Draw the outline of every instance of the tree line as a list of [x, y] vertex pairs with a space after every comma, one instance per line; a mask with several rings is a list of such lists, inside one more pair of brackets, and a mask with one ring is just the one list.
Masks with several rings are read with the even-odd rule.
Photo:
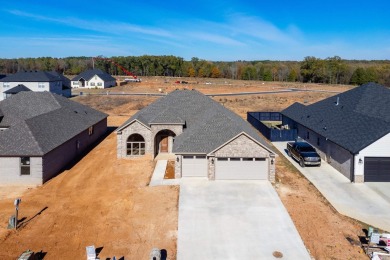
[[360, 85], [369, 82], [376, 82], [390, 87], [390, 60], [346, 60], [336, 56], [323, 59], [311, 56], [305, 57], [303, 61], [272, 61], [268, 60], [258, 61], [235, 61], [231, 62], [209, 61], [195, 57], [188, 61], [176, 56], [160, 56], [145, 55], [141, 56], [111, 57], [110, 61], [88, 57], [74, 57], [58, 58], [46, 57], [34, 58], [0, 59], [0, 74], [11, 74], [19, 71], [40, 70], [50, 71], [54, 70], [67, 75], [76, 75], [83, 71], [94, 67], [99, 68], [113, 75], [126, 75], [117, 64], [138, 76], [160, 76], [183, 77], [218, 78], [249, 80], [322, 83], [333, 84], [345, 84]]

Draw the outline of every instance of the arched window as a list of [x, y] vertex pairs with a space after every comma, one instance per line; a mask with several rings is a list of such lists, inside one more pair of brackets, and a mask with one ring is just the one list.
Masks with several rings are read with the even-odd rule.
[[127, 155], [134, 156], [140, 155], [144, 155], [145, 153], [145, 141], [143, 137], [141, 135], [137, 134], [132, 134], [127, 140]]

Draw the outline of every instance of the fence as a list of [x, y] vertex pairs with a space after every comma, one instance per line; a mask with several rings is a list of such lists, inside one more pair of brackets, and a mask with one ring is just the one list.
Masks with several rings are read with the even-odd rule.
[[268, 139], [271, 141], [294, 141], [297, 137], [297, 129], [281, 129], [267, 126], [261, 121], [282, 121], [283, 115], [278, 112], [247, 112], [247, 121], [251, 124]]

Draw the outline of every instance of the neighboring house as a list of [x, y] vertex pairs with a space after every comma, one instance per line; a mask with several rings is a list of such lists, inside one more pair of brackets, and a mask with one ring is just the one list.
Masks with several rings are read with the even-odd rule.
[[0, 102], [0, 184], [29, 184], [40, 185], [56, 175], [67, 165], [85, 151], [105, 133], [107, 128], [107, 115], [91, 108], [50, 92], [40, 92], [24, 91]]
[[61, 78], [62, 82], [62, 95], [66, 97], [71, 97], [71, 80], [62, 74], [58, 73], [54, 71], [49, 72], [49, 73], [55, 76], [59, 76]]
[[243, 179], [264, 180], [274, 181], [275, 175], [275, 154], [270, 147], [250, 125], [240, 117], [210, 98], [195, 90], [176, 90], [165, 96], [138, 112], [117, 129], [117, 158], [136, 157], [148, 155], [154, 157], [162, 153], [172, 153], [175, 157], [175, 177], [206, 177], [211, 180]]
[[116, 85], [116, 79], [110, 75], [104, 72], [99, 69], [94, 69], [92, 70], [88, 70], [83, 72], [77, 76], [73, 78], [71, 82], [72, 84], [72, 88], [108, 88], [112, 87]]
[[[14, 93], [18, 89], [12, 89], [19, 85], [23, 85], [25, 87], [34, 92], [40, 92], [47, 91], [68, 97], [70, 97], [70, 91], [63, 87], [69, 85], [69, 81], [66, 81], [64, 76], [56, 72], [38, 71], [23, 71], [12, 74], [0, 79], [0, 101], [11, 95], [10, 92]], [[8, 91], [8, 94], [4, 93]]]
[[390, 89], [377, 84], [369, 83], [337, 95], [307, 106], [295, 103], [281, 112], [283, 116], [283, 125], [289, 125], [289, 128], [296, 129], [299, 136], [315, 146], [322, 158], [353, 182], [390, 182]]

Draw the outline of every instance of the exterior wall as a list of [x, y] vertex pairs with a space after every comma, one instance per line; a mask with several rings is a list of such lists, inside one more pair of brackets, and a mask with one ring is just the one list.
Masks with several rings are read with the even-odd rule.
[[21, 175], [20, 173], [21, 169], [20, 164], [20, 157], [0, 157], [0, 185], [42, 185], [42, 157], [30, 157], [30, 175]]
[[[270, 181], [275, 182], [275, 156], [255, 142], [246, 136], [241, 134], [240, 136], [230, 142], [222, 147], [213, 154], [216, 157], [260, 157], [267, 158], [269, 165], [269, 171], [268, 175]], [[209, 179], [215, 179], [215, 167], [209, 167]], [[212, 157], [209, 157], [209, 166], [212, 165], [211, 161]], [[271, 158], [274, 161], [271, 165]]]
[[[354, 163], [355, 167], [354, 176], [355, 174], [355, 182], [358, 182], [358, 180], [364, 181], [364, 158], [367, 157], [390, 157], [390, 133], [376, 141], [359, 152], [359, 154], [355, 155]], [[359, 164], [359, 159], [361, 159], [363, 163]]]
[[71, 91], [71, 89], [63, 89], [62, 92], [62, 96], [67, 97], [71, 97], [72, 96]]
[[[176, 158], [175, 165], [175, 178], [181, 178], [182, 176], [182, 166], [181, 168], [182, 162], [182, 157], [181, 155], [177, 155], [176, 157], [177, 159]], [[178, 158], [180, 160], [178, 161], [177, 161]]]
[[[327, 162], [333, 167], [340, 172], [346, 177], [352, 181], [354, 181], [353, 170], [353, 164], [354, 156], [350, 152], [336, 144], [327, 139], [323, 136], [297, 123], [298, 135], [300, 137], [315, 147], [321, 158]], [[309, 133], [309, 136], [306, 134]]]
[[44, 182], [56, 176], [62, 169], [79, 156], [83, 155], [86, 150], [106, 133], [107, 129], [107, 119], [105, 119], [94, 125], [93, 134], [89, 136], [89, 130], [87, 129], [81, 133], [77, 135], [70, 140], [55, 149], [44, 155], [43, 160], [43, 173], [42, 178]]
[[[47, 91], [61, 95], [63, 94], [62, 89], [62, 81], [57, 81], [53, 82], [9, 82], [9, 87], [5, 88], [4, 87], [4, 82], [0, 82], [0, 91], [1, 95], [0, 96], [0, 100], [6, 99], [3, 92], [15, 87], [20, 84], [24, 85], [28, 88], [35, 92], [40, 92]], [[44, 83], [44, 87], [43, 88], [39, 87], [38, 86], [39, 83]]]
[[145, 140], [145, 153], [151, 155], [153, 155], [154, 151], [154, 144], [151, 130], [146, 127], [142, 124], [137, 121], [134, 121], [133, 123], [128, 126], [120, 132], [117, 133], [117, 157], [120, 158], [130, 157], [131, 156], [127, 156], [127, 140], [129, 136], [136, 133], [142, 135]]
[[214, 156], [210, 156], [209, 158], [208, 156], [208, 179], [211, 180], [215, 180], [215, 158]]
[[[72, 81], [71, 84], [72, 88], [90, 88], [88, 89], [97, 88], [102, 89], [111, 87], [116, 86], [116, 80], [110, 81], [106, 81], [102, 80], [99, 76], [96, 75], [89, 80], [90, 81], [85, 81], [85, 85], [86, 86], [82, 87], [81, 82], [77, 81]], [[79, 82], [78, 86], [77, 83], [77, 82]], [[99, 85], [100, 83], [100, 87]]]

